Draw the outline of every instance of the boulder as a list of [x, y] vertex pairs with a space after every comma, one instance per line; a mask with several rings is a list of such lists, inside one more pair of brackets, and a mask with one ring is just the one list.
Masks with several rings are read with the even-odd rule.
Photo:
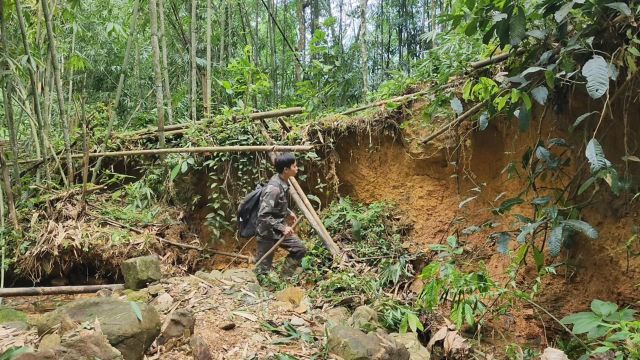
[[349, 325], [355, 328], [361, 329], [365, 331], [370, 331], [380, 327], [378, 321], [378, 316], [377, 312], [370, 307], [365, 305], [357, 307], [349, 320]]
[[[109, 343], [120, 351], [125, 360], [138, 360], [143, 358], [144, 352], [159, 334], [161, 322], [158, 313], [152, 306], [145, 304], [132, 303], [113, 298], [94, 298], [75, 301], [44, 315], [36, 324], [38, 331], [41, 335], [47, 333], [50, 329], [69, 321], [80, 323], [98, 321], [103, 332], [108, 339]], [[139, 320], [136, 314], [138, 310], [142, 320]]]
[[161, 279], [160, 260], [155, 256], [145, 256], [128, 259], [121, 264], [121, 270], [125, 279], [125, 287], [129, 289], [139, 289], [144, 287], [148, 284]]
[[410, 355], [410, 360], [430, 360], [430, 352], [422, 345], [418, 339], [416, 333], [408, 332], [403, 334], [395, 333], [390, 334], [397, 342], [404, 345], [407, 349]]
[[172, 313], [165, 327], [163, 328], [160, 336], [157, 342], [161, 345], [167, 342], [169, 339], [174, 338], [184, 337], [185, 339], [190, 337], [194, 333], [195, 320], [192, 313], [185, 309], [179, 309]]
[[328, 340], [328, 347], [330, 352], [346, 360], [409, 360], [409, 353], [404, 346], [382, 331], [366, 334], [360, 330], [342, 325], [333, 326], [329, 331]]
[[27, 322], [27, 318], [26, 314], [22, 312], [8, 307], [4, 307], [0, 305], [0, 324], [8, 323], [17, 321], [22, 322]]
[[18, 356], [13, 360], [83, 360], [90, 359], [113, 360], [122, 360], [123, 356], [119, 351], [110, 345], [106, 336], [98, 332], [93, 331], [77, 334], [63, 339], [61, 343], [55, 344], [60, 341], [59, 336], [57, 339], [51, 338], [50, 344], [44, 346], [40, 345], [40, 351], [33, 353], [25, 353]]

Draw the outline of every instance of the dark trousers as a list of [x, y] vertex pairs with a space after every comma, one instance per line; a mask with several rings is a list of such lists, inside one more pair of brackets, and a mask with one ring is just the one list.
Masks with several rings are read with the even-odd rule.
[[[299, 266], [303, 257], [305, 256], [307, 250], [301, 240], [295, 235], [293, 235], [286, 238], [279, 246], [288, 251], [289, 253], [285, 260], [285, 267], [291, 268], [287, 270], [295, 270], [295, 267]], [[260, 259], [276, 244], [279, 239], [263, 238], [259, 236], [257, 238], [257, 247], [256, 262]], [[270, 254], [256, 267], [255, 272], [259, 274], [266, 274], [271, 270], [274, 253], [275, 251]]]

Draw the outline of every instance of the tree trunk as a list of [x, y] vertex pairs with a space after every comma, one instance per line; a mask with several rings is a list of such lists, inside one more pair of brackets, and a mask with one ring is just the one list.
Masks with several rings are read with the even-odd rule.
[[60, 69], [57, 61], [56, 44], [53, 29], [53, 25], [52, 14], [49, 13], [48, 0], [41, 0], [42, 8], [46, 23], [49, 46], [49, 50], [51, 57], [51, 62], [53, 67], [56, 91], [57, 95], [60, 119], [63, 132], [63, 137], [67, 162], [67, 177], [69, 184], [73, 184], [74, 170], [71, 155], [69, 127], [68, 122], [65, 116], [64, 95], [62, 86]]
[[[130, 29], [125, 51], [122, 68], [120, 74], [113, 107], [110, 107], [108, 124], [106, 132], [99, 151], [102, 151], [106, 146], [110, 138], [115, 120], [125, 80], [125, 76], [127, 72], [130, 55], [133, 41], [136, 35], [136, 28], [139, 9], [139, 0], [135, 0], [134, 4], [133, 13], [130, 22]], [[95, 183], [97, 179], [97, 175], [101, 168], [102, 159], [98, 159], [95, 166], [93, 168], [91, 182]]]
[[225, 1], [223, 1], [220, 11], [220, 32], [219, 55], [219, 64], [222, 69], [224, 66], [224, 59], [225, 39], [226, 35], [225, 32], [226, 18], [225, 14], [227, 5]]
[[158, 125], [159, 147], [163, 149], [165, 145], [164, 128], [164, 117], [163, 94], [162, 78], [160, 60], [160, 52], [158, 40], [157, 9], [156, 0], [149, 0], [150, 16], [151, 39], [155, 86], [156, 98], [156, 105], [158, 116]]
[[[269, 19], [268, 34], [268, 38], [270, 50], [271, 75], [272, 87], [273, 90], [271, 98], [271, 105], [277, 104], [278, 94], [277, 90], [278, 82], [277, 74], [278, 70], [276, 64], [276, 55], [275, 32], [275, 21], [273, 16], [270, 16]], [[274, 15], [274, 0], [268, 0], [268, 12]]]
[[[36, 64], [31, 54], [27, 35], [27, 31], [23, 14], [20, 0], [15, 0], [16, 12], [18, 20], [24, 49], [29, 63], [28, 70], [32, 94], [34, 112], [38, 127], [38, 141], [40, 145], [40, 155], [42, 158], [46, 158], [47, 151], [44, 143], [45, 135], [45, 129], [39, 95], [36, 76]], [[48, 168], [46, 166], [45, 169], [48, 179], [49, 177]]]
[[158, 9], [159, 29], [159, 35], [161, 43], [162, 53], [162, 69], [164, 84], [163, 83], [164, 98], [165, 98], [168, 121], [170, 124], [173, 123], [173, 117], [172, 98], [169, 84], [168, 63], [168, 52], [166, 39], [165, 26], [165, 13], [163, 0], [157, 0]]
[[367, 39], [366, 32], [367, 34], [366, 26], [367, 0], [360, 0], [360, 22], [359, 33], [358, 37], [360, 41], [361, 59], [361, 65], [363, 81], [363, 92], [366, 96], [369, 90], [368, 76], [369, 78], [368, 63], [368, 58]]
[[196, 10], [197, 0], [191, 0], [191, 14], [190, 31], [191, 35], [190, 46], [190, 52], [191, 74], [190, 78], [191, 82], [191, 94], [190, 98], [191, 110], [191, 120], [196, 123], [197, 119], [197, 109], [196, 105], [197, 101], [197, 84], [196, 61], [196, 22], [197, 24]]
[[212, 4], [211, 0], [207, 0], [207, 15], [206, 25], [207, 23], [206, 32], [206, 70], [205, 79], [203, 87], [204, 91], [204, 114], [205, 118], [209, 118], [211, 114], [211, 48], [211, 41], [212, 31], [211, 27], [212, 9]]
[[[5, 113], [6, 124], [9, 131], [9, 138], [12, 155], [14, 161], [12, 166], [14, 179], [19, 179], [18, 155], [17, 132], [16, 125], [14, 121], [12, 97], [13, 89], [11, 75], [8, 75], [10, 68], [5, 62], [9, 60], [5, 58], [0, 67], [5, 74], [5, 81], [3, 91], [3, 98]], [[4, 16], [4, 0], [0, 0], [0, 44], [4, 50], [6, 56], [8, 57], [8, 49], [6, 37], [7, 31]], [[1, 62], [4, 59], [0, 59]]]
[[[70, 70], [68, 79], [69, 83], [67, 102], [72, 102], [73, 86], [73, 81], [74, 71], [73, 66], [70, 66]], [[70, 60], [73, 56], [75, 52], [75, 48], [76, 32], [77, 27], [75, 23], [72, 23], [73, 30], [72, 31], [71, 49], [69, 59]]]
[[[297, 49], [301, 62], [305, 62], [305, 52], [306, 32], [305, 27], [304, 4], [304, 0], [296, 0], [296, 12], [298, 24], [298, 30]], [[303, 80], [302, 66], [299, 62], [295, 62], [295, 79], [297, 83]]]

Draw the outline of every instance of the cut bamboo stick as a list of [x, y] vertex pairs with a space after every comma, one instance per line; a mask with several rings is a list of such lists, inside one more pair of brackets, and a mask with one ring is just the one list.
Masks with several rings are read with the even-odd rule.
[[116, 290], [120, 290], [124, 289], [124, 284], [110, 284], [106, 285], [93, 285], [71, 286], [41, 287], [3, 288], [5, 289], [0, 289], [0, 297], [32, 296], [47, 295], [62, 295], [88, 293], [93, 293], [103, 289]]
[[335, 258], [340, 258], [342, 254], [341, 250], [333, 240], [328, 232], [324, 226], [319, 216], [313, 207], [310, 203], [306, 195], [303, 191], [296, 179], [292, 177], [288, 180], [292, 186], [302, 200], [304, 204], [307, 208], [317, 226], [317, 231], [325, 244], [325, 245]]

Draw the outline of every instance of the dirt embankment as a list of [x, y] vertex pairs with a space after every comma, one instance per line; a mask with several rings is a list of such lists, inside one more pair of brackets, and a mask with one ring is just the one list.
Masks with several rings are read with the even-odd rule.
[[[564, 138], [572, 145], [568, 148], [558, 148], [551, 150], [568, 158], [569, 162], [558, 177], [539, 180], [538, 191], [546, 195], [545, 188], [565, 188], [571, 181], [575, 189], [589, 177], [583, 145], [592, 137], [596, 123], [569, 133], [566, 129], [582, 114], [599, 109], [601, 104], [574, 100], [561, 114], [536, 108], [531, 131], [520, 133], [517, 120], [493, 119], [485, 131], [474, 130], [467, 124], [437, 143], [417, 152], [412, 139], [420, 129], [387, 132], [350, 131], [335, 141], [335, 168], [341, 196], [348, 195], [364, 203], [382, 200], [394, 203], [414, 225], [408, 244], [414, 250], [426, 250], [426, 245], [441, 242], [448, 235], [472, 226], [480, 227], [489, 220], [502, 223], [494, 229], [481, 228], [479, 232], [461, 239], [466, 249], [472, 252], [473, 261], [483, 261], [494, 278], [504, 284], [508, 281], [506, 271], [511, 263], [510, 257], [499, 253], [488, 235], [497, 230], [513, 229], [515, 221], [511, 215], [496, 219], [490, 211], [506, 199], [519, 196], [526, 183], [521, 164], [523, 154], [540, 140], [547, 142], [553, 138]], [[591, 202], [581, 213], [582, 219], [593, 225], [600, 234], [596, 241], [580, 236], [556, 257], [545, 254], [546, 265], [557, 265], [557, 275], [548, 275], [536, 300], [559, 318], [571, 312], [586, 310], [593, 298], [615, 302], [622, 306], [639, 307], [637, 292], [640, 285], [640, 257], [628, 256], [625, 244], [640, 224], [640, 200], [629, 204], [630, 196], [614, 196], [603, 181], [598, 192], [593, 198], [588, 191], [575, 199], [577, 203]], [[640, 174], [640, 164], [630, 162], [627, 169], [620, 160], [625, 153], [625, 140], [629, 154], [638, 155], [637, 135], [640, 131], [640, 124], [630, 124], [626, 130], [622, 118], [629, 115], [622, 112], [605, 117], [597, 134], [607, 156], [614, 164], [621, 175], [638, 178]], [[522, 315], [515, 314], [512, 328], [518, 336], [528, 340], [538, 339], [545, 343], [543, 324], [526, 309]], [[519, 281], [532, 281], [537, 275], [533, 261], [528, 261], [519, 274]], [[521, 172], [519, 176], [510, 175], [506, 168], [511, 162]], [[532, 215], [531, 205], [523, 206], [518, 211], [528, 216]], [[412, 109], [412, 113], [420, 114], [419, 105]], [[537, 195], [529, 193], [523, 196], [529, 200]], [[415, 122], [420, 120], [408, 118], [404, 122]]]

